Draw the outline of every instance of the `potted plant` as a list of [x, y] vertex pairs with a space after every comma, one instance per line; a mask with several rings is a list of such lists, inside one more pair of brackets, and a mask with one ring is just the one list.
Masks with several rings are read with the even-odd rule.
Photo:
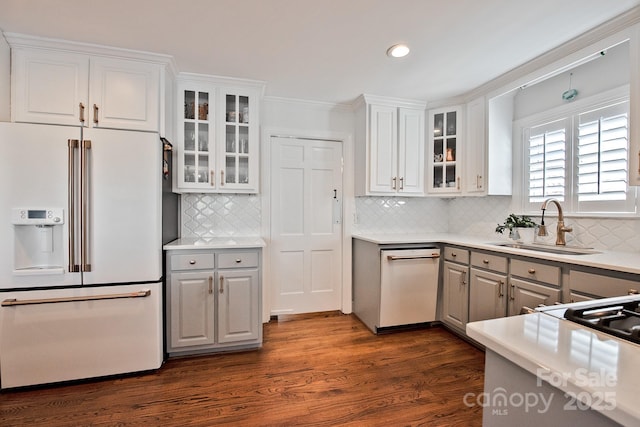
[[515, 240], [524, 240], [526, 244], [534, 241], [535, 229], [537, 225], [529, 216], [523, 215], [516, 215], [511, 213], [502, 224], [498, 224], [495, 230], [496, 233], [502, 233], [506, 230], [509, 230], [509, 237]]

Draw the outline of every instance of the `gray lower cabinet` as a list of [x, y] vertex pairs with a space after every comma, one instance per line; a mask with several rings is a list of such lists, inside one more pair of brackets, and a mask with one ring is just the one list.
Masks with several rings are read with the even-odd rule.
[[261, 297], [260, 268], [260, 249], [250, 250], [177, 250], [167, 252], [167, 262], [168, 274], [166, 296], [166, 350], [169, 356], [258, 348], [262, 343]]
[[508, 266], [508, 258], [502, 256], [480, 252], [472, 251], [471, 256], [470, 291], [469, 314], [469, 322], [491, 319], [505, 316], [507, 312], [507, 304], [506, 289]]
[[446, 246], [444, 250], [443, 277], [442, 308], [442, 321], [448, 325], [458, 329], [464, 332], [468, 319], [469, 291], [469, 250]]
[[607, 297], [613, 297], [640, 293], [640, 276], [626, 273], [607, 271], [600, 271], [595, 269], [581, 270], [574, 268], [569, 272], [569, 282], [570, 298], [571, 302]]
[[552, 305], [561, 301], [562, 291], [561, 293], [562, 278], [561, 267], [557, 265], [552, 265], [538, 262], [528, 259], [512, 259], [510, 265], [509, 292], [508, 315], [519, 315], [524, 307], [533, 309], [541, 305]]

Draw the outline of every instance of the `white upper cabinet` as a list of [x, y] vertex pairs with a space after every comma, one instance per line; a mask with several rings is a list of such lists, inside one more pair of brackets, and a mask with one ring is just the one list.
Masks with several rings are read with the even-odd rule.
[[428, 132], [429, 150], [428, 160], [429, 168], [429, 192], [436, 194], [461, 194], [463, 184], [461, 155], [463, 145], [462, 141], [464, 132], [463, 120], [461, 107], [451, 107], [429, 111], [429, 128]]
[[89, 99], [90, 119], [90, 126], [108, 128], [151, 131], [158, 131], [159, 109], [160, 67], [156, 64], [151, 64], [137, 61], [108, 58], [91, 58], [89, 79], [90, 83]]
[[127, 59], [56, 49], [18, 46], [12, 48], [12, 122], [40, 123], [146, 131], [159, 131], [161, 100], [161, 75], [165, 65], [144, 60]]
[[464, 157], [465, 161], [463, 190], [467, 193], [480, 194], [486, 193], [486, 174], [485, 170], [486, 158], [486, 131], [485, 98], [481, 97], [469, 102], [466, 106], [466, 128], [467, 132], [465, 142], [465, 148]]
[[264, 85], [260, 82], [247, 82], [246, 86], [239, 84], [240, 80], [234, 80], [235, 86], [227, 85], [231, 79], [220, 79], [206, 76], [185, 74], [178, 77], [177, 84], [177, 143], [175, 148], [176, 166], [175, 192], [259, 193], [259, 105]]
[[425, 133], [425, 104], [412, 101], [375, 97], [365, 95], [360, 98], [356, 108], [356, 195], [389, 195], [424, 196]]

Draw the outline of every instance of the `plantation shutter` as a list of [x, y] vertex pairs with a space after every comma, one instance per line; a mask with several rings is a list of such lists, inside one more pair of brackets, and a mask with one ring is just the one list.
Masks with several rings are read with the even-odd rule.
[[530, 128], [528, 143], [529, 147], [528, 158], [529, 172], [528, 187], [529, 203], [538, 203], [549, 197], [554, 197], [560, 201], [564, 201], [565, 191], [566, 169], [566, 150], [567, 120], [563, 120]]
[[628, 101], [580, 114], [578, 122], [577, 183], [578, 202], [611, 201], [627, 200], [628, 180]]

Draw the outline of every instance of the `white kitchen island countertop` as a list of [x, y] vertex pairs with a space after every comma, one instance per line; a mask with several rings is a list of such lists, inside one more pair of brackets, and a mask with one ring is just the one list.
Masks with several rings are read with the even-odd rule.
[[530, 314], [468, 323], [466, 329], [467, 335], [494, 352], [565, 393], [578, 398], [603, 415], [625, 426], [640, 425], [640, 346], [581, 326], [569, 321], [541, 313]]
[[465, 246], [471, 248], [494, 251], [506, 254], [523, 256], [578, 265], [605, 269], [636, 274], [640, 274], [640, 252], [620, 252], [596, 249], [597, 253], [575, 255], [571, 254], [561, 254], [500, 246], [496, 243], [517, 243], [497, 234], [495, 239], [490, 238], [446, 233], [383, 234], [371, 233], [353, 233], [352, 237], [382, 245], [393, 244], [439, 243]]
[[178, 250], [201, 249], [237, 249], [265, 247], [266, 245], [265, 241], [260, 237], [248, 236], [244, 237], [227, 237], [205, 238], [180, 238], [162, 246], [164, 250]]

